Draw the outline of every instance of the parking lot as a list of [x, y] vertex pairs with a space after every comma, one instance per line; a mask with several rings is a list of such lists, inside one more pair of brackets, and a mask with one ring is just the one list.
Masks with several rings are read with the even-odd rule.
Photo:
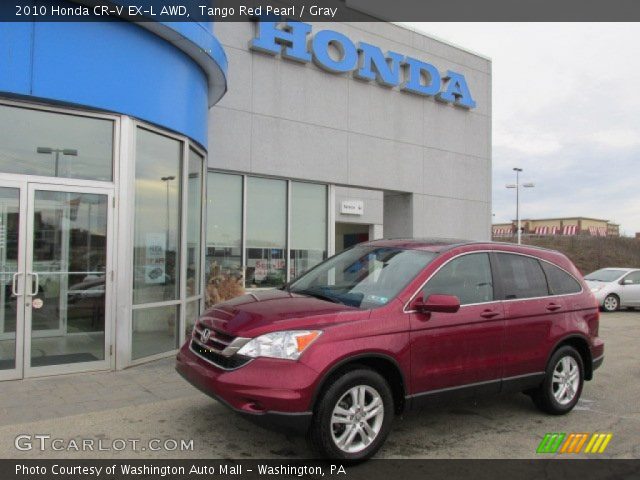
[[[131, 458], [309, 458], [311, 454], [304, 439], [262, 429], [240, 418], [187, 384], [173, 370], [173, 359], [166, 359], [120, 372], [98, 373], [0, 383], [0, 458], [110, 458], [114, 457]], [[378, 457], [406, 458], [535, 458], [538, 445], [546, 432], [610, 432], [614, 436], [602, 457], [640, 459], [640, 312], [624, 311], [601, 316], [600, 334], [606, 342], [606, 358], [594, 381], [586, 383], [580, 403], [571, 414], [561, 417], [547, 416], [537, 411], [527, 397], [520, 394], [466, 401], [412, 413], [399, 418]], [[143, 447], [150, 440], [193, 440], [193, 449], [186, 451], [115, 450], [79, 452], [72, 448], [61, 451], [16, 450], [14, 440], [20, 434], [34, 435], [45, 434], [68, 441], [72, 439], [103, 439], [108, 446], [115, 439], [138, 439]]]

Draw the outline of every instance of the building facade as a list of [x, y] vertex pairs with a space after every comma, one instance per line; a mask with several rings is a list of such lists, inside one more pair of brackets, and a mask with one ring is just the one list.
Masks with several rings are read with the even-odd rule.
[[285, 283], [341, 249], [371, 238], [420, 236], [490, 238], [491, 156], [491, 61], [399, 26], [385, 23], [330, 24], [212, 23], [30, 23], [0, 24], [0, 324], [0, 380], [125, 367], [174, 354], [203, 308], [248, 289], [271, 288]]
[[[583, 217], [566, 217], [562, 218], [536, 219], [525, 219], [521, 220], [522, 233], [526, 235], [537, 235], [541, 236], [556, 235], [573, 235], [610, 236], [616, 237], [620, 236], [619, 225], [608, 220]], [[517, 231], [517, 225], [515, 220], [509, 223], [493, 224], [492, 229], [492, 235], [497, 238], [514, 236]]]

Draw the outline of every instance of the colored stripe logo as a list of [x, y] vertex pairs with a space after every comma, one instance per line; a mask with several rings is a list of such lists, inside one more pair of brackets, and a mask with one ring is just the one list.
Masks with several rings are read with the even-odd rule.
[[537, 448], [536, 453], [541, 454], [553, 454], [557, 453], [564, 454], [572, 454], [583, 453], [600, 454], [605, 451], [612, 437], [612, 433], [568, 433], [546, 433], [544, 437]]

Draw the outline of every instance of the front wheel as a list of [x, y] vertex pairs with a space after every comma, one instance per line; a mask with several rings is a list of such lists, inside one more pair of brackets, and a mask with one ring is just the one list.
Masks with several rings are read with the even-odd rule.
[[571, 411], [577, 403], [582, 391], [584, 380], [584, 367], [582, 358], [575, 348], [568, 346], [562, 346], [552, 356], [547, 367], [544, 381], [531, 395], [536, 406], [544, 412], [555, 415], [562, 415]]
[[336, 378], [319, 399], [310, 431], [310, 440], [317, 451], [323, 456], [328, 458], [354, 461], [367, 459], [374, 455], [384, 442], [389, 432], [394, 414], [393, 396], [387, 381], [375, 371], [365, 368], [355, 368]]
[[620, 306], [620, 302], [618, 297], [614, 294], [610, 294], [604, 299], [603, 306], [603, 310], [607, 312], [614, 312], [618, 310]]

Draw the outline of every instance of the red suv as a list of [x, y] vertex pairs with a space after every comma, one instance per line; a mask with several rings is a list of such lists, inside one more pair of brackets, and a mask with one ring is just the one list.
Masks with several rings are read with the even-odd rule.
[[584, 380], [590, 380], [603, 361], [604, 343], [598, 336], [599, 313], [596, 302], [575, 266], [563, 255], [554, 251], [508, 244], [449, 241], [383, 240], [361, 244], [330, 258], [280, 290], [254, 292], [213, 307], [198, 320], [191, 336], [177, 355], [177, 370], [194, 386], [238, 412], [251, 418], [305, 431], [316, 448], [325, 457], [356, 460], [371, 457], [385, 441], [395, 415], [418, 405], [469, 395], [519, 391], [528, 394], [539, 409], [556, 416], [571, 411], [580, 397]]

